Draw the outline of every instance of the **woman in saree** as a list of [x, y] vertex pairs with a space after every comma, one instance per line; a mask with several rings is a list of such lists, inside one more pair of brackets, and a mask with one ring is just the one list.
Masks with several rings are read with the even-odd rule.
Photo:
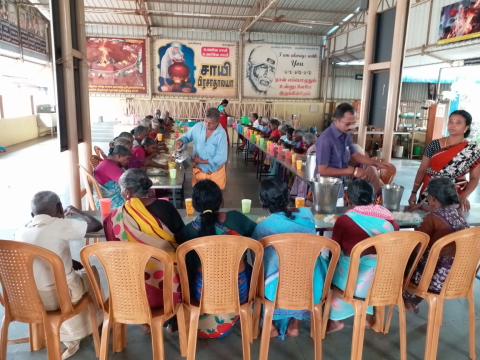
[[[430, 249], [433, 244], [441, 238], [454, 232], [469, 228], [468, 224], [459, 211], [458, 206], [460, 199], [455, 185], [450, 179], [444, 178], [436, 178], [431, 179], [427, 187], [428, 197], [428, 201], [431, 211], [425, 216], [421, 225], [417, 230], [425, 233], [430, 236], [430, 240], [426, 250], [420, 259], [417, 267], [412, 276], [412, 281], [418, 285], [424, 272]], [[440, 293], [445, 280], [448, 275], [453, 263], [456, 247], [454, 242], [443, 248], [438, 259], [429, 288], [430, 291]], [[420, 303], [423, 299], [405, 291], [403, 296], [406, 309], [418, 313]]]
[[227, 134], [227, 143], [228, 147], [230, 145], [229, 143], [228, 124], [228, 115], [226, 111], [226, 107], [228, 104], [229, 103], [228, 100], [224, 99], [218, 107], [217, 109], [220, 113], [220, 125], [223, 127]]
[[157, 144], [156, 140], [150, 138], [146, 138], [142, 141], [141, 146], [133, 148], [132, 152], [132, 156], [143, 160], [145, 166], [153, 167], [157, 168], [168, 169], [168, 165], [162, 165], [151, 159], [157, 155]]
[[[342, 290], [345, 289], [350, 261], [350, 254], [353, 248], [360, 242], [373, 236], [398, 230], [399, 226], [395, 221], [391, 212], [380, 205], [374, 205], [375, 195], [373, 187], [367, 180], [359, 179], [352, 182], [347, 188], [348, 204], [353, 208], [337, 219], [333, 229], [332, 240], [336, 241], [341, 247], [341, 255], [332, 280], [332, 284]], [[377, 259], [375, 248], [369, 248], [361, 255], [357, 280], [354, 295], [359, 298], [365, 298], [367, 294], [374, 275]], [[354, 315], [354, 310], [351, 305], [334, 296], [331, 301], [331, 306], [327, 328], [328, 333], [341, 330], [344, 326], [343, 320]], [[370, 327], [374, 308], [370, 305], [367, 310], [367, 316], [366, 327]]]
[[[253, 239], [259, 240], [267, 236], [286, 233], [297, 233], [316, 234], [316, 229], [314, 219], [311, 210], [305, 207], [299, 209], [294, 213], [288, 207], [288, 189], [286, 184], [277, 178], [268, 178], [263, 180], [260, 186], [260, 200], [264, 209], [268, 210], [270, 215], [258, 224], [252, 236]], [[274, 310], [271, 337], [277, 337], [284, 340], [287, 335], [293, 337], [298, 336], [299, 332], [300, 320], [310, 320], [310, 312], [307, 310], [287, 310], [279, 308]], [[275, 301], [278, 282], [279, 263], [278, 256], [273, 247], [270, 246], [265, 249], [264, 254], [265, 296], [269, 301]], [[323, 285], [327, 267], [323, 267], [324, 262], [320, 261], [320, 255], [314, 270], [314, 302], [319, 303], [323, 289]]]
[[[99, 186], [103, 198], [111, 198], [111, 211], [123, 205], [125, 201], [122, 196], [120, 187], [118, 183], [119, 179], [123, 174], [127, 165], [128, 165], [131, 152], [128, 148], [122, 145], [118, 145], [111, 149], [107, 159], [100, 162], [100, 163], [94, 170], [93, 175]], [[95, 198], [95, 204], [97, 209], [101, 209], [97, 198]]]
[[[462, 210], [467, 211], [471, 208], [467, 197], [474, 191], [478, 184], [480, 176], [480, 147], [474, 143], [469, 143], [466, 139], [469, 135], [471, 130], [472, 118], [471, 114], [464, 110], [458, 110], [451, 113], [449, 119], [447, 127], [449, 136], [431, 141], [426, 147], [423, 158], [419, 169], [415, 178], [408, 209], [412, 211], [421, 208], [426, 211], [431, 211], [428, 201], [428, 194], [427, 187], [430, 180], [439, 177], [444, 177], [452, 180], [455, 184], [458, 193], [460, 197], [460, 205]], [[417, 205], [417, 193], [419, 189], [421, 190]], [[470, 174], [470, 180], [467, 181], [466, 174]]]
[[[222, 192], [216, 183], [210, 180], [201, 180], [194, 185], [192, 198], [193, 206], [200, 215], [184, 228], [181, 243], [204, 236], [219, 235], [233, 235], [251, 237], [256, 226], [256, 223], [243, 214], [237, 211], [219, 212], [223, 200]], [[198, 327], [198, 335], [207, 338], [223, 338], [232, 330], [233, 326], [239, 319], [239, 315], [234, 313], [216, 315], [204, 314], [200, 316]], [[195, 251], [191, 251], [186, 256], [186, 262], [189, 279], [190, 290], [196, 300], [200, 301], [202, 286], [202, 265], [200, 259]], [[251, 268], [244, 259], [240, 263], [238, 279], [240, 303], [247, 301], [250, 285]]]
[[[150, 196], [152, 183], [145, 172], [139, 169], [129, 169], [119, 179], [121, 194], [125, 200], [125, 204], [112, 212], [104, 221], [104, 229], [107, 241], [126, 241], [148, 245], [166, 251], [176, 264], [176, 257], [175, 253], [184, 225], [183, 221], [177, 210], [169, 201], [156, 199]], [[163, 306], [163, 264], [152, 258], [147, 264], [145, 272], [145, 282], [147, 297], [150, 307], [154, 308]], [[174, 302], [181, 302], [180, 284], [179, 277], [175, 266], [175, 275], [173, 281], [173, 290]], [[148, 326], [143, 325], [144, 332], [148, 332]]]

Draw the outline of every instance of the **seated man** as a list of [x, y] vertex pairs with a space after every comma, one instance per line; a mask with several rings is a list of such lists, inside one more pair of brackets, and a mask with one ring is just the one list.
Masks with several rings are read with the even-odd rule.
[[[71, 206], [64, 211], [60, 199], [57, 194], [49, 191], [44, 191], [36, 193], [31, 203], [32, 221], [24, 228], [19, 229], [15, 235], [16, 240], [42, 247], [58, 255], [63, 261], [71, 299], [74, 304], [80, 300], [86, 292], [91, 292], [92, 297], [94, 297], [87, 274], [83, 271], [74, 271], [84, 268], [80, 263], [72, 259], [69, 241], [84, 239], [87, 232], [96, 232], [102, 229], [101, 222]], [[66, 348], [62, 357], [64, 360], [78, 351], [80, 340], [92, 333], [88, 309], [85, 309], [82, 313], [64, 322], [60, 329], [60, 340], [65, 343]], [[52, 311], [60, 308], [57, 296], [54, 278], [50, 265], [45, 263], [44, 259], [35, 259], [33, 267], [36, 284], [42, 301], [47, 311]], [[97, 308], [97, 320], [100, 325], [104, 314]], [[64, 218], [71, 215], [81, 218], [85, 221]], [[94, 267], [94, 272], [98, 278], [98, 273]]]

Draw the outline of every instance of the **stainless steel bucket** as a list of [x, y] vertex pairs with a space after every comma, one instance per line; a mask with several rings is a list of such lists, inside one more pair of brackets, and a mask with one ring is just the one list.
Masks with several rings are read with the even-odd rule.
[[181, 150], [176, 150], [174, 154], [174, 161], [177, 163], [182, 165], [184, 169], [188, 169], [193, 163], [191, 156], [188, 152], [188, 151], [184, 149], [179, 149]]
[[397, 158], [402, 158], [403, 156], [404, 150], [404, 146], [394, 146], [394, 157]]
[[314, 208], [315, 212], [320, 213], [332, 214], [336, 212], [336, 207], [337, 201], [339, 197], [339, 192], [342, 182], [340, 179], [332, 177], [323, 177], [317, 176], [311, 180], [314, 202]]
[[316, 154], [314, 153], [307, 153], [306, 158], [306, 179], [313, 179], [315, 176], [317, 166], [316, 161]]
[[393, 184], [387, 184], [382, 187], [382, 196], [383, 206], [388, 209], [392, 211], [399, 211], [400, 207], [400, 203], [404, 192], [404, 187], [399, 185]]

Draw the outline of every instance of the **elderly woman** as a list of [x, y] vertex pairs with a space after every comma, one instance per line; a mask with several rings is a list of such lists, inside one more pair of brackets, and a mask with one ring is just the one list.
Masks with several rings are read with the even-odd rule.
[[133, 143], [133, 147], [139, 147], [144, 139], [147, 138], [150, 131], [148, 127], [143, 126], [139, 125], [133, 131], [132, 129], [132, 134], [134, 138]]
[[[101, 161], [99, 165], [94, 170], [93, 174], [100, 188], [102, 197], [111, 199], [111, 211], [124, 204], [124, 202], [118, 182], [119, 178], [123, 175], [125, 168], [128, 164], [131, 153], [127, 147], [120, 145], [116, 145], [109, 153], [108, 159]], [[95, 202], [97, 209], [101, 209], [97, 198]]]
[[[168, 201], [150, 197], [152, 182], [144, 171], [137, 169], [129, 169], [118, 179], [121, 190], [121, 195], [125, 201], [124, 205], [113, 211], [104, 221], [104, 230], [107, 241], [127, 241], [149, 245], [165, 251], [176, 261], [175, 252], [184, 227], [182, 219], [175, 207]], [[163, 268], [162, 264], [155, 259], [151, 259], [148, 263], [145, 272], [145, 283], [148, 301], [152, 308], [163, 306]], [[178, 273], [176, 274], [173, 282], [174, 302], [181, 302], [181, 297]], [[149, 328], [144, 326], [144, 332]]]
[[[181, 242], [183, 242], [205, 236], [218, 235], [235, 235], [251, 237], [257, 224], [241, 213], [237, 211], [219, 212], [223, 200], [222, 193], [217, 184], [210, 180], [203, 180], [194, 185], [192, 199], [194, 208], [200, 215], [189, 224], [185, 226]], [[226, 314], [213, 316], [209, 314], [203, 314], [200, 319], [198, 329], [198, 334], [207, 338], [221, 338], [226, 336], [240, 317], [236, 314]], [[202, 282], [202, 264], [197, 254], [193, 251], [188, 253], [186, 261], [188, 270], [191, 292], [199, 302], [201, 296]], [[240, 302], [245, 302], [248, 296], [251, 270], [244, 260], [240, 264], [238, 278]]]
[[[345, 289], [350, 260], [350, 254], [353, 248], [360, 242], [373, 236], [398, 230], [399, 226], [395, 221], [391, 212], [380, 205], [374, 205], [375, 195], [373, 187], [368, 181], [359, 178], [350, 184], [347, 191], [347, 201], [352, 209], [346, 212], [346, 214], [339, 217], [334, 225], [332, 239], [340, 245], [342, 252], [331, 283], [342, 290]], [[365, 298], [372, 280], [377, 261], [375, 249], [371, 248], [366, 250], [360, 260], [356, 289], [354, 295], [359, 298]], [[327, 332], [332, 332], [340, 330], [345, 326], [341, 320], [355, 315], [352, 306], [334, 296], [331, 303]], [[373, 315], [373, 308], [369, 306], [366, 314]], [[367, 316], [367, 326], [371, 325], [370, 316]]]
[[[268, 178], [263, 180], [260, 186], [260, 198], [263, 208], [269, 211], [270, 215], [258, 224], [252, 236], [253, 239], [259, 240], [267, 236], [271, 235], [287, 233], [297, 233], [316, 234], [316, 229], [314, 219], [310, 209], [303, 207], [294, 213], [288, 207], [288, 190], [285, 183], [276, 178]], [[286, 335], [291, 336], [298, 336], [299, 330], [300, 320], [305, 319], [310, 319], [310, 314], [308, 310], [293, 310], [276, 309], [273, 316], [273, 324], [271, 337], [278, 337], [283, 340]], [[271, 247], [266, 247], [264, 255], [265, 287], [265, 297], [271, 301], [275, 301], [278, 282], [279, 261], [276, 251]], [[320, 260], [318, 260], [314, 272], [314, 298], [315, 302], [319, 302], [323, 289], [324, 269]], [[321, 287], [316, 285], [321, 283]]]
[[[132, 152], [134, 138], [132, 134], [127, 132], [122, 132], [111, 144], [110, 151], [113, 151], [113, 147], [120, 145], [127, 147]], [[144, 169], [144, 159], [139, 157], [132, 153], [129, 159], [128, 166], [125, 168], [130, 169], [137, 168]]]
[[[422, 256], [417, 267], [412, 276], [412, 281], [418, 285], [424, 272], [430, 249], [439, 239], [454, 232], [469, 228], [468, 224], [460, 212], [458, 206], [461, 200], [453, 181], [446, 178], [435, 178], [430, 180], [427, 187], [428, 201], [431, 211], [425, 216], [421, 225], [417, 230], [425, 233], [430, 236], [430, 240], [426, 250]], [[454, 243], [452, 243], [443, 248], [438, 259], [429, 288], [430, 291], [440, 293], [444, 282], [451, 268], [454, 259], [456, 247]], [[403, 295], [406, 309], [418, 313], [419, 311], [419, 304], [423, 299], [405, 291]]]
[[[308, 184], [299, 177], [297, 175], [292, 186], [290, 193], [290, 197], [307, 197]], [[308, 133], [303, 136], [302, 140], [304, 149], [308, 153], [315, 153], [315, 145], [317, 138], [314, 134]]]
[[287, 133], [288, 125], [284, 124], [281, 124], [278, 128], [279, 134], [280, 132], [280, 137], [279, 141], [283, 141], [287, 140]]

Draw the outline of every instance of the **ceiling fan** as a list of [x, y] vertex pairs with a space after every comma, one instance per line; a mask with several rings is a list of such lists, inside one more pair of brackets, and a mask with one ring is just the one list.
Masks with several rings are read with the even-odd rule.
[[244, 41], [247, 43], [261, 43], [265, 41], [266, 40], [262, 39], [252, 40], [250, 37], [250, 33], [248, 33], [248, 40]]

